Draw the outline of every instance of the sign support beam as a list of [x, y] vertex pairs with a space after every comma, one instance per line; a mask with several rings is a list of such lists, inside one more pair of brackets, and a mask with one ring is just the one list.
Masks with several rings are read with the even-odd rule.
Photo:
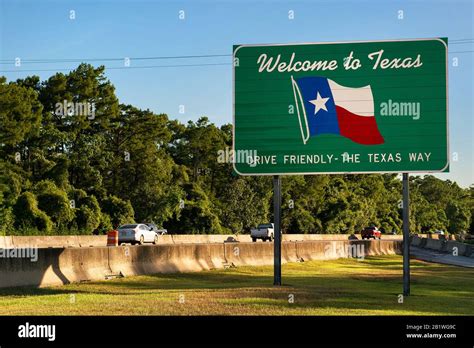
[[273, 176], [274, 196], [274, 286], [281, 286], [281, 179], [279, 175]]
[[403, 173], [403, 296], [410, 296], [410, 254], [409, 215], [409, 173]]

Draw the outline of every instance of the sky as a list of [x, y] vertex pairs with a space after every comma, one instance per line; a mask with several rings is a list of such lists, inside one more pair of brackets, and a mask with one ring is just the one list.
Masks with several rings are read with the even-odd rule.
[[[6, 76], [9, 81], [37, 74], [43, 81], [58, 71], [67, 72], [85, 60], [94, 65], [106, 65], [106, 75], [114, 85], [120, 102], [156, 112], [184, 122], [205, 116], [218, 125], [232, 122], [232, 75], [231, 56], [233, 44], [343, 41], [447, 37], [451, 40], [472, 39], [464, 43], [449, 44], [449, 117], [451, 161], [450, 173], [436, 174], [440, 178], [453, 180], [465, 188], [474, 183], [473, 73], [474, 29], [473, 1], [469, 0], [399, 1], [257, 1], [234, 0], [229, 1], [71, 0], [0, 0], [0, 76]], [[190, 56], [194, 55], [219, 55], [214, 57], [136, 60], [132, 58]], [[14, 62], [17, 57], [21, 59], [21, 66], [15, 66]], [[124, 66], [126, 57], [131, 58], [129, 67]], [[48, 61], [44, 63], [27, 62], [42, 59]], [[139, 68], [150, 65], [154, 68]]]

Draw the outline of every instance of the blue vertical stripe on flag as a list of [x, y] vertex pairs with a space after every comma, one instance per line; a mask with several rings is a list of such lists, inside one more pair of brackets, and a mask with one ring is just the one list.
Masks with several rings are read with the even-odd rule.
[[[334, 100], [327, 78], [321, 77], [304, 77], [302, 78], [295, 79], [301, 93], [304, 103], [310, 136], [321, 134], [340, 134], [340, 132]], [[315, 115], [315, 105], [309, 101], [316, 99], [318, 92], [322, 98], [329, 98], [325, 104], [327, 111], [320, 109]]]

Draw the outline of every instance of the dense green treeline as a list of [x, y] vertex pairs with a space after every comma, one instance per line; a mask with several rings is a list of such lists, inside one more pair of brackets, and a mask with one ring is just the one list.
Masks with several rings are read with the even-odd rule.
[[[270, 177], [239, 177], [233, 173], [231, 164], [218, 162], [218, 151], [232, 147], [232, 125], [218, 127], [205, 118], [183, 124], [164, 115], [119, 103], [113, 86], [104, 75], [104, 68], [83, 64], [68, 74], [57, 73], [44, 82], [35, 76], [7, 83], [6, 78], [0, 78], [0, 234], [88, 234], [106, 231], [122, 223], [152, 221], [175, 233], [244, 233], [257, 224], [272, 221], [272, 183]], [[401, 232], [401, 183], [397, 175], [382, 175], [341, 175], [295, 176], [283, 178], [283, 228], [286, 233], [351, 233], [373, 223], [388, 232]], [[462, 189], [455, 183], [428, 176], [410, 178], [412, 231], [446, 230], [450, 232], [473, 231], [474, 188]]]

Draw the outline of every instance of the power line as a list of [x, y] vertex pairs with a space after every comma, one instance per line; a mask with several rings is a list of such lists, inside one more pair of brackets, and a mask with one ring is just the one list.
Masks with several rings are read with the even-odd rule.
[[[31, 64], [54, 63], [86, 62], [109, 61], [124, 61], [124, 58], [106, 58], [104, 59], [86, 59], [82, 60], [78, 59], [74, 59], [68, 60], [69, 59], [60, 60], [52, 61], [54, 60], [43, 61], [21, 60], [21, 64]], [[172, 65], [159, 66], [117, 67], [111, 67], [106, 69], [133, 68], [173, 67], [186, 66], [196, 66], [219, 65], [227, 65], [231, 63], [203, 63], [201, 64], [194, 64]], [[169, 59], [191, 58], [191, 56], [179, 57], [148, 57], [130, 58], [130, 61], [139, 60]], [[468, 50], [464, 51], [457, 51], [447, 52], [450, 54], [457, 54], [470, 53], [474, 52], [474, 50]], [[0, 65], [5, 65], [14, 64], [14, 60], [12, 61], [7, 61], [1, 62], [0, 60]], [[226, 55], [212, 55], [212, 57], [231, 57], [232, 55], [228, 54]], [[18, 70], [7, 71], [9, 70], [0, 70], [0, 72], [6, 72], [29, 71], [27, 70]], [[36, 69], [33, 71], [56, 71], [53, 69]], [[68, 69], [55, 69], [59, 71]], [[205, 57], [203, 56], [194, 56], [197, 57]]]
[[[217, 66], [232, 65], [232, 63], [204, 63], [200, 64], [189, 64], [167, 65], [160, 65], [144, 66], [116, 67], [112, 67], [104, 68], [107, 70], [116, 70], [137, 69], [160, 68], [164, 68], [187, 67], [210, 66]], [[11, 70], [0, 70], [1, 73], [10, 72], [48, 72], [71, 71], [77, 68], [76, 67], [72, 68], [50, 69], [45, 69]]]
[[[126, 57], [104, 58], [83, 58], [61, 59], [21, 59], [21, 63], [43, 63], [82, 62], [87, 62], [110, 61], [123, 61], [128, 58], [130, 61], [151, 60], [157, 60], [180, 59], [187, 59], [206, 58], [229, 57], [233, 54], [208, 54], [206, 55], [195, 55], [173, 56], [162, 56], [140, 57]], [[9, 60], [0, 60], [0, 64], [4, 64], [11, 63], [15, 61], [15, 59], [11, 59]]]
[[[131, 57], [109, 58], [83, 58], [61, 59], [21, 59], [22, 63], [51, 63], [66, 62], [101, 61], [123, 61], [127, 58], [131, 60], [155, 60], [178, 59], [186, 59], [203, 58], [226, 57], [233, 56], [230, 54], [210, 54], [206, 55], [197, 55], [175, 56], [163, 56], [141, 57]], [[11, 59], [9, 60], [0, 60], [0, 62], [11, 62], [15, 59]]]
[[[138, 57], [100, 58], [86, 58], [82, 59], [78, 58], [66, 59], [22, 59], [20, 64], [39, 64], [62, 63], [93, 62], [120, 61], [124, 62], [127, 58], [131, 61], [163, 60], [180, 59], [193, 59], [212, 58], [231, 57], [233, 54], [203, 54], [201, 55], [161, 56]], [[216, 66], [227, 66], [232, 64], [230, 63], [197, 63], [193, 64], [180, 64], [160, 65], [138, 66], [105, 67], [110, 70], [141, 69], [162, 68], [189, 67]], [[28, 69], [0, 70], [0, 73], [31, 72], [49, 72], [72, 71], [77, 67], [72, 68], [44, 69]], [[473, 37], [468, 39], [459, 39], [448, 41], [452, 44], [470, 44], [474, 43]], [[474, 50], [465, 50], [463, 51], [457, 51], [447, 52], [450, 54], [461, 54], [474, 52]], [[15, 60], [0, 60], [0, 65], [9, 65], [15, 62]]]
[[[208, 58], [231, 57], [233, 54], [204, 54], [202, 55], [188, 55], [166, 56], [135, 57], [125, 57], [103, 58], [71, 58], [57, 59], [53, 58], [35, 59], [21, 59], [21, 63], [35, 64], [52, 63], [63, 63], [86, 62], [90, 62], [123, 61], [128, 58], [132, 61], [151, 60], [185, 59]], [[467, 38], [465, 39], [461, 39], [449, 40], [449, 44], [470, 44], [474, 43], [474, 38]], [[0, 60], [0, 64], [10, 64], [15, 62], [15, 59], [4, 59]], [[467, 53], [473, 51], [453, 51], [452, 53]]]
[[[231, 63], [201, 63], [199, 64], [187, 64], [165, 65], [138, 66], [109, 67], [105, 67], [106, 70], [116, 70], [139, 69], [164, 68], [189, 67], [219, 66], [228, 66], [233, 64]], [[71, 71], [76, 69], [77, 67], [71, 68], [46, 69], [27, 69], [5, 70], [0, 70], [0, 73], [13, 73], [18, 72], [16, 73], [25, 72], [52, 72]], [[448, 54], [461, 53], [470, 53], [474, 52], [474, 49], [469, 51], [461, 51], [451, 52]]]

